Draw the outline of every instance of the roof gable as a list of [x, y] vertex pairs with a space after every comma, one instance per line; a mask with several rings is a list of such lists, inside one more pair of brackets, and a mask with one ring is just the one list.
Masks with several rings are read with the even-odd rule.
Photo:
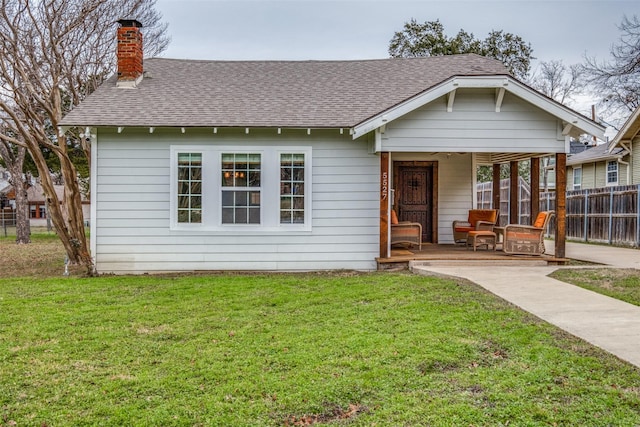
[[455, 91], [460, 88], [496, 88], [496, 112], [500, 111], [501, 102], [504, 96], [504, 91], [510, 92], [561, 120], [563, 124], [563, 134], [576, 137], [585, 132], [604, 140], [604, 127], [522, 83], [509, 75], [495, 76], [455, 76], [429, 89], [406, 101], [378, 114], [362, 123], [358, 124], [354, 129], [354, 138], [381, 127], [398, 118], [436, 99], [446, 95], [450, 106], [455, 102]]
[[617, 146], [622, 144], [622, 143], [630, 141], [637, 137], [640, 132], [640, 106], [631, 114], [609, 145], [611, 151]]

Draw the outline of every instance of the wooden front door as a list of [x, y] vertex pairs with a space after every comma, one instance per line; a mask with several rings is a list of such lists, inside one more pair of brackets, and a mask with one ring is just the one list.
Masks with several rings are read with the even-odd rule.
[[413, 162], [394, 162], [394, 182], [395, 196], [394, 205], [399, 221], [419, 222], [422, 226], [422, 243], [437, 243], [437, 162], [423, 162], [415, 161]]

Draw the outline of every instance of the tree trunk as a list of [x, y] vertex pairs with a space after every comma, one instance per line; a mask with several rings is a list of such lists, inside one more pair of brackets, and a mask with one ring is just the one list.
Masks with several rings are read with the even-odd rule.
[[27, 190], [30, 184], [29, 179], [25, 179], [24, 174], [18, 173], [20, 180], [16, 180], [12, 176], [13, 186], [15, 190], [16, 214], [16, 244], [26, 244], [30, 243], [30, 229], [29, 204]]
[[15, 194], [16, 216], [16, 244], [25, 244], [30, 243], [30, 234], [29, 207], [27, 194], [27, 190], [30, 183], [30, 176], [28, 179], [23, 173], [23, 167], [26, 154], [26, 148], [17, 146], [13, 147], [5, 143], [0, 143], [0, 154], [11, 176], [11, 183]]
[[[48, 173], [42, 173], [49, 170], [44, 158], [39, 151], [32, 156], [40, 174], [41, 183], [46, 197], [49, 216], [64, 247], [71, 264], [80, 264], [86, 266], [88, 275], [94, 274], [93, 263], [86, 240], [79, 187], [76, 171], [68, 156], [58, 155], [60, 162], [60, 168], [63, 176], [65, 189], [62, 201], [57, 197], [52, 176]], [[61, 144], [65, 144], [64, 137], [60, 137]]]

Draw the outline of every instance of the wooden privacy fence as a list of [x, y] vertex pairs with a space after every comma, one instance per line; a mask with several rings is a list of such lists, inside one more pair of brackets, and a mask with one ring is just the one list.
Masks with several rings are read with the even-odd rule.
[[[618, 245], [640, 247], [640, 185], [632, 185], [567, 191], [566, 204], [566, 239], [614, 244]], [[530, 196], [529, 185], [521, 178], [519, 191], [520, 197], [519, 224], [530, 224], [530, 214], [529, 210]], [[509, 201], [509, 180], [501, 180], [500, 225], [508, 223]], [[479, 208], [491, 208], [492, 198], [492, 183], [478, 183], [477, 194]], [[555, 210], [555, 192], [541, 192], [539, 210]], [[548, 228], [547, 233], [555, 231], [555, 218]]]
[[640, 247], [640, 201], [638, 197], [640, 185], [633, 185], [581, 190], [567, 191], [567, 220], [566, 229], [568, 238], [590, 241]]
[[[531, 194], [529, 184], [521, 177], [519, 177], [519, 196], [518, 219], [518, 224], [531, 224], [531, 211], [530, 206]], [[500, 182], [500, 207], [498, 224], [503, 226], [509, 223], [510, 202], [509, 179], [502, 179]], [[492, 182], [477, 183], [477, 207], [480, 209], [492, 209], [493, 191]]]

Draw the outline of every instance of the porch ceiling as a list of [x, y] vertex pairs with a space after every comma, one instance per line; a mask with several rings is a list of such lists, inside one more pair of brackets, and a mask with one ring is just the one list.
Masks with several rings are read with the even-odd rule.
[[476, 159], [477, 163], [481, 165], [488, 165], [504, 163], [508, 163], [512, 161], [520, 161], [527, 160], [531, 158], [553, 156], [555, 156], [555, 153], [476, 153]]

